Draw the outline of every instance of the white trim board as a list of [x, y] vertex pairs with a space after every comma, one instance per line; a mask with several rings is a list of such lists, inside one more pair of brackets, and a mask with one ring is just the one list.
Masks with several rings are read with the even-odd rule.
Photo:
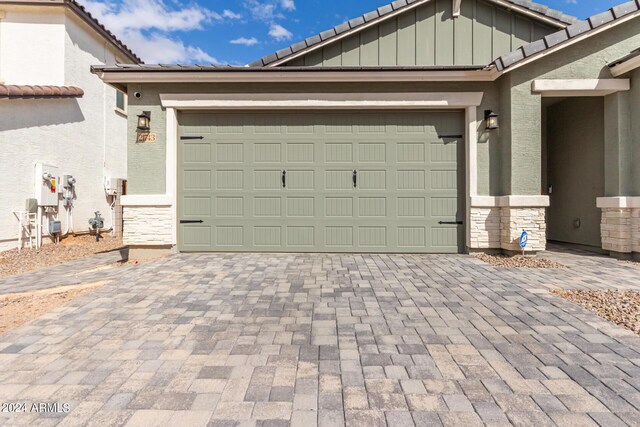
[[631, 84], [629, 79], [537, 79], [532, 81], [532, 93], [538, 93], [544, 97], [567, 97], [590, 96], [606, 96], [617, 92], [630, 90]]
[[508, 196], [479, 196], [471, 197], [471, 202], [470, 204], [472, 208], [512, 207], [550, 207], [550, 200], [549, 196], [539, 195], [510, 195]]
[[640, 196], [633, 196], [631, 197], [601, 197], [597, 198], [597, 207], [601, 209], [607, 208], [618, 209], [640, 208]]
[[636, 56], [610, 68], [611, 74], [615, 77], [617, 77], [635, 69], [640, 67], [640, 56]]
[[476, 107], [481, 104], [484, 92], [426, 92], [424, 93], [315, 93], [293, 94], [177, 94], [160, 94], [161, 103], [164, 108], [191, 109], [388, 109], [435, 108], [454, 109], [462, 109], [472, 106]]

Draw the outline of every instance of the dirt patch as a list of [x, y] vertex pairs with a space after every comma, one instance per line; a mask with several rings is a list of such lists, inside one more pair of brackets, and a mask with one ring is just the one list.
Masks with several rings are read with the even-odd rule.
[[0, 296], [0, 336], [9, 330], [14, 329], [76, 298], [89, 293], [111, 281], [101, 281], [92, 283], [54, 288], [29, 292], [9, 294]]
[[124, 247], [122, 243], [121, 239], [111, 237], [107, 235], [97, 243], [94, 236], [86, 235], [81, 236], [69, 236], [61, 240], [60, 244], [51, 244], [43, 245], [39, 250], [26, 248], [21, 250], [20, 252], [16, 249], [0, 252], [0, 278], [3, 278], [37, 270], [43, 268], [82, 258], [93, 255], [98, 253], [110, 251]]
[[565, 266], [550, 260], [533, 256], [526, 256], [518, 255], [514, 256], [498, 255], [493, 255], [481, 253], [476, 255], [475, 256], [482, 261], [495, 267], [504, 268], [540, 268], [544, 269], [559, 268], [565, 268]]
[[553, 293], [579, 305], [609, 321], [630, 330], [639, 335], [640, 335], [640, 292], [634, 291], [623, 291], [609, 290], [605, 291], [559, 290], [554, 290]]

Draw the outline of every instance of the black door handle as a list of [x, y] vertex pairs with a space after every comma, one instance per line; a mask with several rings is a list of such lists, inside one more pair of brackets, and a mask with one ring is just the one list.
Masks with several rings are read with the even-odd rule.
[[286, 171], [282, 171], [282, 187], [285, 188], [286, 188]]
[[438, 224], [443, 225], [462, 225], [463, 223], [463, 221], [439, 221]]
[[182, 220], [181, 219], [180, 224], [193, 224], [200, 223], [200, 224], [204, 222], [203, 220]]
[[205, 138], [202, 136], [181, 136], [180, 139], [183, 140], [201, 140]]
[[356, 188], [357, 188], [357, 170], [354, 170], [353, 173], [353, 187]]

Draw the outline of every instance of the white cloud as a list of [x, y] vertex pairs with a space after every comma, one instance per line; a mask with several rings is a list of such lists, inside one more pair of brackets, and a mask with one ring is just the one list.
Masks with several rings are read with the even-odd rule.
[[293, 0], [280, 0], [281, 7], [285, 10], [292, 11], [296, 9], [295, 1]]
[[277, 18], [283, 18], [283, 16], [276, 12], [276, 4], [271, 2], [263, 2], [256, 0], [245, 0], [244, 6], [248, 9], [254, 19], [258, 21], [270, 23]]
[[181, 40], [171, 38], [165, 35], [158, 33], [153, 33], [149, 35], [142, 34], [141, 32], [133, 30], [126, 33], [126, 38], [127, 42], [132, 49], [148, 63], [168, 64], [179, 63], [188, 63], [195, 62], [207, 64], [220, 64], [221, 62], [198, 47], [185, 45]]
[[184, 63], [191, 62], [220, 63], [199, 47], [186, 45], [179, 39], [168, 34], [177, 31], [191, 31], [203, 29], [204, 25], [214, 22], [221, 22], [227, 19], [238, 19], [232, 11], [225, 11], [221, 14], [203, 7], [195, 5], [179, 9], [172, 9], [162, 0], [129, 0], [117, 3], [109, 1], [95, 0], [80, 0], [92, 14], [111, 31], [119, 37], [137, 54], [146, 62], [153, 63]]
[[277, 41], [289, 40], [294, 36], [291, 32], [279, 24], [273, 23], [270, 28], [269, 35]]
[[222, 16], [225, 18], [236, 20], [242, 18], [242, 15], [234, 12], [230, 10], [224, 10]]
[[249, 38], [243, 37], [241, 37], [230, 41], [231, 44], [249, 46], [253, 46], [259, 43], [257, 39], [254, 37]]

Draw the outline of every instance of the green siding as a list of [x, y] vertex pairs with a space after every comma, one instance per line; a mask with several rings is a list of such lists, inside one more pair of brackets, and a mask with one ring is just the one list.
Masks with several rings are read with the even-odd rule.
[[[358, 113], [346, 111], [327, 113], [184, 113], [179, 116], [181, 135], [202, 137], [202, 139], [180, 141], [178, 152], [178, 214], [180, 220], [202, 220], [203, 224], [181, 224], [179, 230], [179, 248], [183, 251], [276, 251], [456, 253], [464, 249], [464, 227], [440, 222], [464, 220], [464, 144], [462, 138], [439, 135], [462, 135], [464, 131], [463, 115], [459, 112], [390, 112]], [[353, 183], [353, 170], [357, 171], [357, 187]], [[285, 170], [286, 186], [281, 182]]]
[[284, 64], [294, 66], [375, 66], [486, 65], [496, 58], [558, 29], [544, 25], [517, 14], [479, 0], [466, 0], [462, 2], [460, 17], [452, 18], [452, 0], [434, 0], [417, 8], [408, 11], [354, 35], [329, 44], [325, 47]]

